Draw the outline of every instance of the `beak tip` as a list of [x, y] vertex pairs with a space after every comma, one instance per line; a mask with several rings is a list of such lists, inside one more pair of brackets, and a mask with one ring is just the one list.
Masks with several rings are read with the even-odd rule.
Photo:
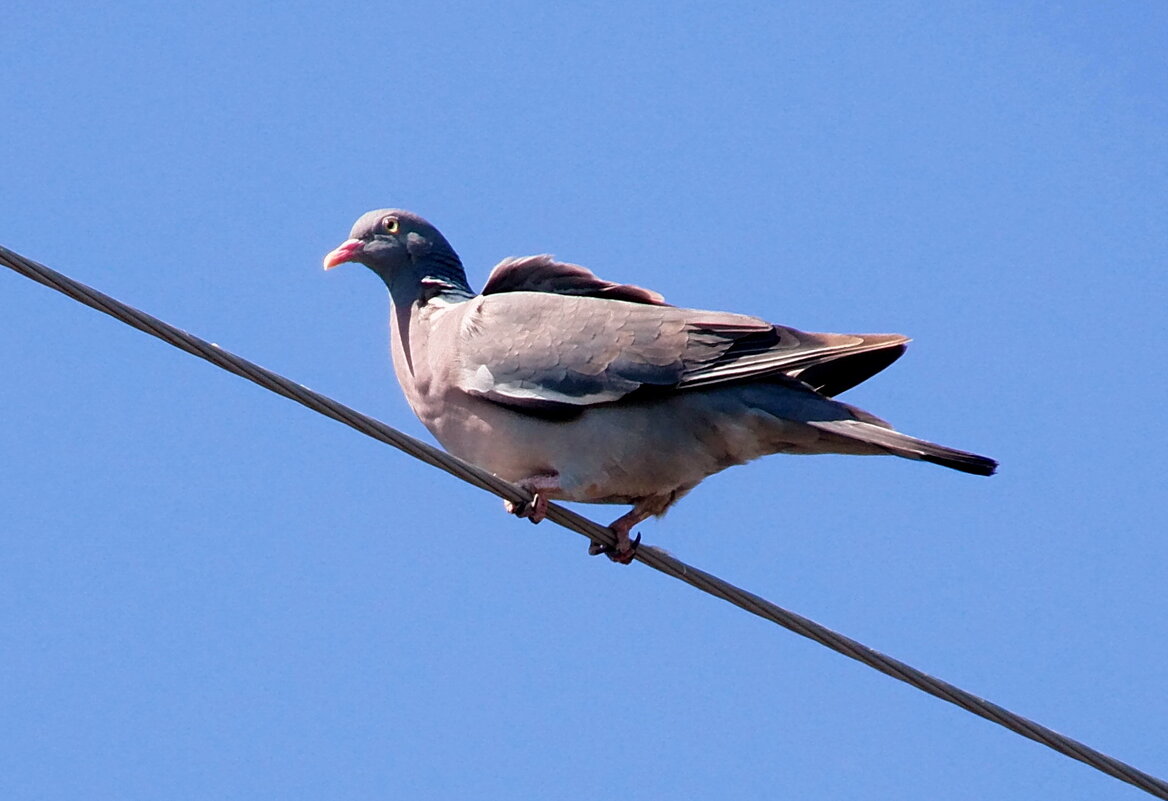
[[339, 265], [348, 262], [356, 260], [360, 253], [364, 243], [360, 240], [356, 239], [349, 239], [344, 242], [325, 256], [322, 263], [325, 271], [330, 270]]

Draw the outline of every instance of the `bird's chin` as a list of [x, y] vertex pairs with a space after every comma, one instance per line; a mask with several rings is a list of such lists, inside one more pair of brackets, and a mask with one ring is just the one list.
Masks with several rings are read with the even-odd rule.
[[358, 260], [361, 256], [364, 244], [361, 240], [355, 239], [349, 239], [344, 242], [326, 255], [323, 261], [323, 266], [325, 270], [331, 269], [341, 264]]

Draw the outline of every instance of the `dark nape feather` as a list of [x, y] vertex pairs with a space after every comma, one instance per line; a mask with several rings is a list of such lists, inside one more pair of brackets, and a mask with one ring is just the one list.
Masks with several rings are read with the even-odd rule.
[[833, 397], [844, 392], [865, 381], [886, 368], [899, 358], [907, 350], [907, 345], [901, 344], [882, 349], [846, 355], [833, 360], [814, 365], [800, 372], [798, 378], [826, 397]]

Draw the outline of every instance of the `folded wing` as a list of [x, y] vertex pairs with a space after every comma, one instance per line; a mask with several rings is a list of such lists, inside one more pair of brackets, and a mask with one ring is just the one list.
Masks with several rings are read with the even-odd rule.
[[[647, 290], [602, 282], [580, 267], [586, 275], [547, 271], [541, 283], [527, 278], [497, 283], [494, 291], [466, 304], [457, 344], [458, 384], [463, 390], [522, 410], [569, 410], [618, 401], [636, 393], [673, 392], [781, 376], [798, 379], [829, 396], [862, 381], [900, 356], [908, 339], [899, 335], [851, 335], [806, 333], [745, 315], [677, 308], [656, 300], [613, 300], [610, 291], [639, 293]], [[554, 287], [549, 291], [507, 288], [540, 285]]]

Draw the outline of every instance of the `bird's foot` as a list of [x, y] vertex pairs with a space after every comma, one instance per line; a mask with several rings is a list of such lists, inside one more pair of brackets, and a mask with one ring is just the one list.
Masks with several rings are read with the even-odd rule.
[[639, 533], [634, 539], [630, 539], [626, 531], [622, 534], [618, 534], [618, 541], [615, 547], [602, 543], [594, 541], [590, 544], [588, 551], [590, 555], [605, 555], [614, 562], [621, 564], [630, 564], [634, 559], [642, 537]]
[[507, 500], [503, 501], [507, 512], [521, 518], [527, 518], [534, 524], [541, 522], [546, 516], [548, 500], [544, 494], [537, 491], [533, 495], [532, 501], [517, 503]]
[[541, 522], [546, 516], [549, 498], [552, 493], [560, 491], [557, 474], [538, 474], [517, 482], [517, 486], [531, 493], [533, 497], [530, 502], [513, 502], [509, 500], [504, 500], [504, 506], [507, 512], [521, 518], [527, 518], [534, 524]]
[[611, 560], [620, 564], [630, 564], [635, 557], [641, 538], [639, 533], [635, 539], [630, 538], [631, 529], [648, 518], [653, 512], [644, 510], [643, 505], [639, 505], [632, 510], [619, 518], [610, 525], [610, 530], [615, 534], [616, 542], [613, 547], [593, 540], [589, 547], [589, 555], [605, 554]]

